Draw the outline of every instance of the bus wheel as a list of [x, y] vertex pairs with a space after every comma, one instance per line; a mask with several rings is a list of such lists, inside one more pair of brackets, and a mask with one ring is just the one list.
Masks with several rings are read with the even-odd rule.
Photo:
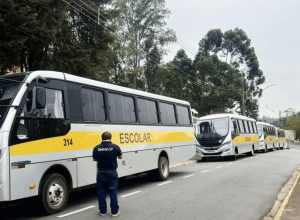
[[65, 207], [67, 203], [69, 190], [68, 192], [68, 187], [66, 179], [60, 174], [56, 173], [51, 173], [46, 176], [43, 180], [41, 186], [39, 196], [39, 201], [40, 205], [44, 211], [50, 214], [55, 214], [62, 211]]
[[169, 173], [169, 162], [167, 158], [165, 157], [159, 157], [158, 169], [153, 170], [155, 178], [158, 181], [163, 181], [168, 179]]
[[202, 162], [206, 162], [207, 160], [207, 158], [205, 157], [200, 158], [202, 159]]
[[267, 145], [265, 145], [265, 147], [263, 151], [263, 153], [266, 153], [267, 151]]
[[230, 159], [233, 161], [237, 160], [236, 159], [236, 155], [232, 155], [231, 157], [230, 155]]
[[247, 156], [253, 156], [254, 154], [253, 147], [251, 151], [246, 153]]

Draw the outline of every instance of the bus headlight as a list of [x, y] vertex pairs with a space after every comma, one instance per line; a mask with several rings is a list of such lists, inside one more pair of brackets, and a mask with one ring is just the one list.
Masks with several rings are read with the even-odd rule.
[[231, 143], [231, 141], [229, 141], [224, 143], [219, 147], [222, 147]]
[[6, 149], [7, 148], [4, 148], [0, 149], [0, 161], [2, 157], [3, 156]]

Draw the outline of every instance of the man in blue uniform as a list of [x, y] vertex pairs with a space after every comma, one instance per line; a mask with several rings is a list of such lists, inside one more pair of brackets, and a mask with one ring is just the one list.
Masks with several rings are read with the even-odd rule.
[[102, 143], [94, 148], [93, 153], [93, 160], [98, 162], [97, 167], [98, 165], [97, 182], [97, 190], [99, 205], [99, 215], [105, 216], [107, 211], [106, 197], [107, 191], [110, 195], [111, 204], [110, 202], [111, 212], [113, 217], [119, 216], [121, 213], [119, 210], [117, 195], [118, 189], [118, 181], [117, 166], [118, 168], [117, 161], [117, 157], [122, 160], [122, 152], [119, 146], [115, 145], [111, 141], [112, 136], [110, 132], [104, 132], [102, 135]]

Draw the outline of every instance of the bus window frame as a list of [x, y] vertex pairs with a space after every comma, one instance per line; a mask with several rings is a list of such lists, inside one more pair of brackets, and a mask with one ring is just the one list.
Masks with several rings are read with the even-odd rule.
[[[105, 90], [104, 90], [100, 88], [96, 89], [95, 87], [88, 87], [84, 85], [81, 85], [79, 88], [80, 101], [81, 107], [81, 115], [83, 122], [87, 123], [98, 124], [107, 124], [108, 122], [107, 102], [106, 97]], [[82, 88], [87, 89], [89, 89], [93, 91], [101, 92], [103, 95], [104, 104], [104, 108], [106, 120], [104, 121], [88, 121], [84, 119], [84, 116], [82, 102]]]
[[167, 101], [158, 101], [158, 106], [160, 118], [161, 119], [161, 113], [160, 107], [159, 103], [169, 104], [173, 106], [174, 110], [175, 118], [176, 123], [174, 124], [166, 124], [162, 123], [162, 120], [161, 120], [160, 121], [161, 125], [166, 126], [179, 126], [178, 121], [177, 114], [177, 110], [175, 105], [176, 105], [175, 103], [171, 103]]
[[[175, 105], [176, 113], [177, 125], [183, 127], [191, 127], [192, 123], [191, 114], [190, 106], [183, 105], [179, 104], [176, 103]], [[187, 125], [180, 125], [179, 123], [177, 109], [176, 107], [178, 106], [182, 107], [186, 107], [188, 110], [189, 122], [191, 122]]]

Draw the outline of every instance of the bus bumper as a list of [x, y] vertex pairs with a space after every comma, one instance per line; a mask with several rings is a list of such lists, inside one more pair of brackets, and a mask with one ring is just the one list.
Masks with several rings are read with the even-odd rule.
[[225, 145], [225, 146], [220, 148], [216, 150], [205, 150], [199, 147], [196, 147], [196, 156], [199, 157], [223, 157], [235, 155], [235, 154], [232, 149], [232, 146], [230, 145]]

